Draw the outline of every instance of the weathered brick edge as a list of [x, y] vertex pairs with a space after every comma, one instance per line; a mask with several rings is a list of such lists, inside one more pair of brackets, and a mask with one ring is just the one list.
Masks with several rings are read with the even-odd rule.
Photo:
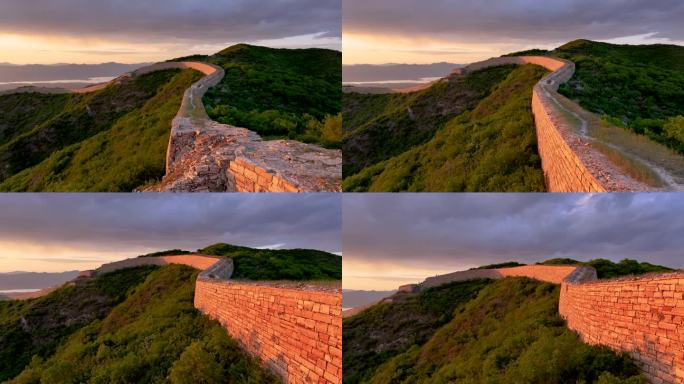
[[651, 383], [684, 383], [684, 272], [584, 283], [579, 283], [568, 280], [562, 284], [559, 310], [562, 317], [566, 319], [568, 327], [578, 333], [584, 342], [591, 344], [605, 345], [614, 350], [627, 352], [633, 357]]
[[546, 185], [549, 192], [606, 192], [609, 188], [593, 175], [598, 174], [599, 170], [595, 170], [583, 161], [570, 144], [573, 138], [569, 128], [564, 126], [563, 119], [559, 116], [558, 109], [553, 106], [552, 94], [556, 93], [558, 86], [571, 78], [575, 70], [575, 65], [570, 61], [550, 57], [536, 56], [518, 56], [516, 57], [500, 57], [472, 64], [458, 71], [465, 73], [493, 66], [509, 64], [533, 64], [541, 66], [553, 72], [539, 81], [533, 88], [532, 103], [532, 110], [534, 114], [539, 154], [541, 158]]
[[323, 383], [338, 384], [342, 382], [342, 322], [341, 318], [342, 298], [341, 288], [313, 284], [288, 282], [253, 282], [230, 280], [233, 270], [233, 260], [218, 257], [201, 255], [179, 255], [177, 256], [143, 257], [129, 259], [103, 265], [95, 271], [85, 271], [82, 276], [90, 276], [136, 266], [151, 265], [183, 264], [202, 270], [196, 281], [194, 305], [200, 312], [219, 321], [231, 336], [238, 341], [249, 353], [260, 358], [264, 364], [286, 383]]

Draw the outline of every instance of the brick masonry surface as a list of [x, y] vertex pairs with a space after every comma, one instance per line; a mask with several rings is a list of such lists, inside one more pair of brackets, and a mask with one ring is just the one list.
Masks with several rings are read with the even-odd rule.
[[195, 306], [202, 312], [219, 321], [228, 331], [232, 337], [240, 341], [247, 350], [261, 358], [269, 368], [281, 377], [286, 383], [342, 383], [342, 328], [341, 311], [342, 297], [340, 292], [324, 292], [307, 289], [283, 288], [276, 288], [265, 285], [227, 281], [208, 281], [201, 279], [196, 283]]
[[642, 370], [652, 383], [684, 383], [684, 272], [670, 274], [576, 284], [570, 282], [562, 283], [559, 312], [566, 319], [568, 327], [580, 334], [581, 338], [587, 343], [605, 345], [615, 350], [628, 352], [637, 362]]

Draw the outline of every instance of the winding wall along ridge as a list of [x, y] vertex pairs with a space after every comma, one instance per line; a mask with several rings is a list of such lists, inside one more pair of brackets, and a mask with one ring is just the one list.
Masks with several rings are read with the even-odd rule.
[[[570, 61], [546, 56], [512, 56], [495, 58], [471, 64], [454, 72], [464, 74], [489, 67], [510, 64], [522, 65], [527, 64], [538, 65], [552, 71], [534, 86], [532, 98], [532, 110], [534, 114], [538, 145], [547, 188], [551, 192], [594, 192], [617, 191], [635, 191], [652, 189], [630, 176], [620, 169], [604, 155], [590, 146], [586, 137], [586, 123], [572, 111], [565, 109], [559, 100], [561, 96], [557, 92], [559, 85], [568, 81], [574, 75], [575, 65]], [[570, 126], [567, 118], [576, 118], [582, 125], [578, 131]]]
[[[110, 82], [73, 90], [77, 93], [95, 92], [111, 84], [156, 71], [172, 69], [193, 69], [206, 75], [185, 91], [180, 109], [172, 122], [171, 132], [167, 150], [165, 175], [159, 184], [142, 189], [142, 191], [157, 192], [169, 191], [180, 192], [341, 192], [342, 155], [340, 150], [332, 150], [291, 140], [263, 141], [259, 135], [247, 129], [218, 123], [209, 119], [201, 99], [209, 88], [220, 83], [225, 74], [223, 68], [212, 64], [197, 62], [164, 62], [154, 64], [123, 75]], [[33, 88], [32, 92], [55, 93], [55, 89]]]
[[[485, 278], [498, 279], [508, 277], [527, 277], [555, 284], [560, 284], [559, 314], [566, 320], [568, 328], [578, 333], [581, 339], [588, 344], [603, 345], [616, 351], [629, 353], [650, 383], [684, 383], [684, 272], [678, 272], [598, 281], [595, 268], [583, 266], [558, 266], [530, 265], [518, 267], [461, 271], [428, 278], [420, 284], [405, 285], [399, 288], [400, 292], [411, 293], [452, 282]], [[345, 311], [344, 317], [354, 315], [369, 306], [354, 311]]]
[[342, 322], [341, 318], [342, 298], [340, 287], [315, 284], [287, 282], [253, 282], [232, 280], [233, 260], [220, 257], [192, 254], [186, 255], [133, 258], [106, 264], [95, 270], [82, 272], [80, 278], [86, 278], [126, 268], [148, 265], [158, 265], [181, 264], [202, 270], [196, 281], [194, 305], [200, 312], [220, 322], [227, 332], [251, 354], [260, 358], [266, 367], [282, 379], [284, 383], [311, 383], [342, 384]]

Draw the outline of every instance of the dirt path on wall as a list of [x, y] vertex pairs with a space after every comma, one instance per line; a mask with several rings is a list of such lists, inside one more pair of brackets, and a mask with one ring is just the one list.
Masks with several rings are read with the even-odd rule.
[[630, 168], [636, 167], [641, 168], [642, 172], [650, 174], [643, 177], [653, 180], [649, 183], [655, 190], [666, 191], [684, 191], [684, 158], [672, 152], [663, 146], [646, 138], [618, 127], [611, 127], [601, 122], [598, 116], [582, 108], [572, 101], [554, 92], [550, 92], [543, 86], [545, 94], [558, 108], [570, 115], [580, 123], [576, 133], [583, 139], [593, 144], [599, 152], [603, 152], [601, 146], [607, 147], [626, 159], [630, 164], [621, 166], [612, 162], [617, 167], [625, 170], [630, 174]]
[[[614, 127], [602, 121], [599, 116], [584, 109], [573, 101], [559, 94], [556, 90], [560, 84], [551, 79], [546, 83], [540, 85], [546, 97], [561, 111], [575, 119], [580, 124], [570, 124], [576, 127], [575, 134], [595, 148], [598, 156], [592, 156], [590, 160], [598, 162], [600, 167], [604, 169], [618, 169], [622, 170], [639, 181], [646, 184], [649, 190], [674, 191], [684, 191], [684, 157], [673, 152], [664, 146], [645, 137], [618, 127]], [[624, 185], [635, 184], [625, 177]], [[619, 173], [611, 172], [615, 176], [619, 177]]]

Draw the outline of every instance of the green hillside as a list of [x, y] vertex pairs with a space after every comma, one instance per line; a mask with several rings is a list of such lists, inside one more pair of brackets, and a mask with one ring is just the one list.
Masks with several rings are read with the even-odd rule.
[[[52, 95], [26, 94], [0, 96], [0, 134], [4, 141], [0, 146], [0, 191], [131, 191], [137, 187], [158, 181], [164, 174], [166, 153], [171, 123], [179, 108], [184, 90], [201, 77], [200, 73], [190, 70], [168, 70], [155, 72], [111, 85], [104, 89], [93, 93]], [[19, 111], [10, 107], [16, 102], [26, 106]], [[4, 114], [5, 108], [12, 110], [10, 114]]]
[[256, 383], [277, 382], [275, 378], [261, 368], [257, 361], [243, 353], [236, 342], [230, 338], [220, 325], [197, 312], [193, 305], [195, 279], [198, 271], [184, 266], [172, 265], [163, 267], [142, 267], [126, 269], [64, 287], [42, 298], [25, 301], [0, 302], [0, 381], [11, 383], [221, 383], [225, 382]]
[[610, 123], [633, 130], [667, 146], [680, 153], [684, 153], [684, 47], [673, 45], [618, 45], [582, 40], [576, 40], [560, 47], [549, 54], [571, 60], [576, 63], [576, 73], [569, 82], [561, 86], [560, 92], [571, 99], [578, 101], [583, 108], [601, 115]]
[[[575, 333], [568, 331], [558, 313], [559, 287], [526, 278], [507, 278], [498, 281], [480, 280], [448, 284], [428, 290], [409, 300], [400, 298], [392, 303], [374, 307], [343, 321], [344, 383], [540, 383], [631, 383], [647, 383], [627, 355], [619, 355], [605, 348], [583, 344]], [[396, 318], [405, 312], [432, 326], [427, 333], [420, 324], [408, 324], [409, 329], [395, 337]], [[435, 311], [425, 310], [415, 303], [435, 298], [437, 305]], [[442, 294], [450, 291], [460, 293], [444, 305], [439, 305]]]
[[341, 52], [323, 49], [278, 49], [241, 44], [226, 49], [212, 56], [196, 56], [191, 59], [210, 62], [225, 68], [225, 78], [216, 86], [209, 90], [203, 99], [211, 118], [223, 123], [248, 128], [267, 138], [288, 138], [335, 148], [340, 147], [341, 133]]
[[[461, 113], [440, 124], [435, 124], [431, 139], [421, 144], [402, 148], [402, 153], [388, 159], [366, 167], [356, 174], [345, 177], [342, 188], [348, 192], [417, 191], [543, 191], [545, 187], [540, 160], [537, 150], [535, 129], [531, 109], [532, 86], [547, 72], [537, 65], [495, 67], [475, 72], [467, 77], [477, 76], [491, 81], [483, 82], [477, 81], [478, 86], [485, 85], [476, 101], [466, 106]], [[446, 85], [437, 85], [422, 92], [436, 92], [432, 102], [448, 103], [454, 101], [432, 88]], [[372, 158], [375, 151], [384, 151], [385, 145], [395, 148], [388, 139], [387, 143], [374, 142], [366, 156]], [[378, 114], [370, 111], [373, 103], [366, 103], [372, 105], [365, 111], [352, 113], [362, 120], [367, 120], [358, 113]], [[399, 125], [400, 120], [390, 116], [386, 126]], [[348, 131], [347, 144], [354, 141], [355, 131]], [[345, 168], [349, 150], [345, 147]], [[364, 95], [363, 98], [374, 99], [374, 95]], [[380, 128], [380, 132], [390, 133], [386, 128]], [[352, 163], [350, 170], [355, 171], [357, 167]], [[385, 98], [396, 95], [376, 95]]]
[[424, 143], [431, 139], [444, 124], [465, 111], [473, 109], [481, 100], [488, 96], [494, 87], [506, 78], [515, 67], [504, 66], [477, 72], [465, 77], [449, 76], [448, 81], [440, 82], [424, 90], [410, 93], [369, 94], [343, 93], [343, 111], [345, 139], [343, 172], [345, 177], [356, 174], [364, 168], [398, 155], [417, 145]]
[[340, 280], [342, 276], [342, 257], [318, 250], [302, 249], [275, 250], [269, 249], [257, 249], [221, 243], [201, 249], [197, 252], [207, 255], [231, 257], [234, 262], [234, 269], [232, 277], [236, 279], [263, 280]]

